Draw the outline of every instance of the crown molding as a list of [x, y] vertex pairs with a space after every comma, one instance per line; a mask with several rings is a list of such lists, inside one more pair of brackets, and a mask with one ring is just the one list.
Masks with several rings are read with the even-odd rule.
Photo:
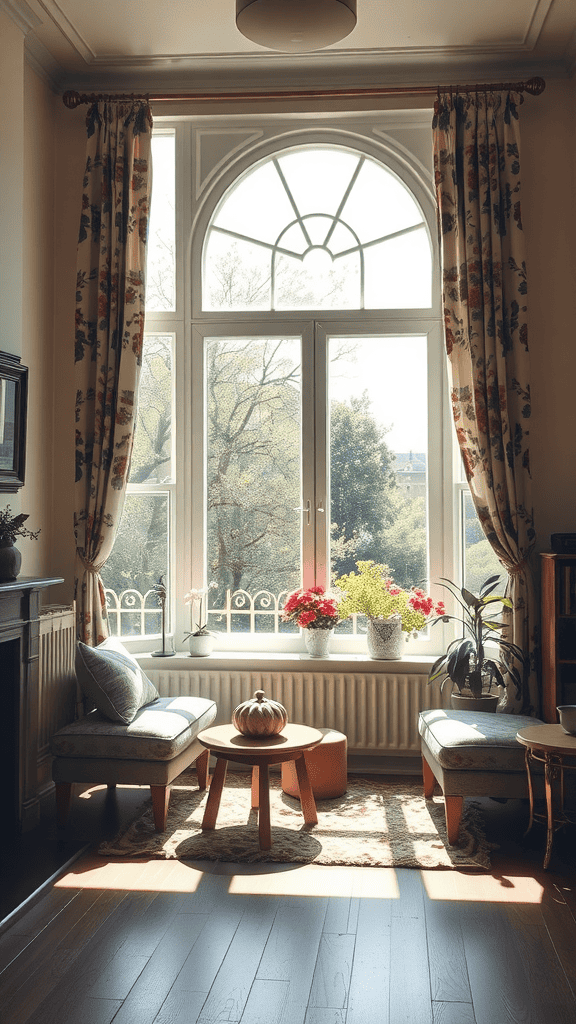
[[25, 35], [39, 27], [42, 23], [42, 21], [25, 0], [0, 0], [0, 7], [20, 29]]

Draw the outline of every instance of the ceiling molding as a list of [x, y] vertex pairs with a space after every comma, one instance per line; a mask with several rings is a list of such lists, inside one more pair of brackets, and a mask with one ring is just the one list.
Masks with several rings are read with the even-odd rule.
[[25, 35], [41, 26], [42, 21], [24, 0], [0, 0], [0, 7], [22, 31]]
[[537, 0], [524, 40], [525, 44], [532, 50], [537, 44], [544, 24], [554, 0]]
[[76, 52], [87, 64], [91, 64], [94, 60], [96, 56], [94, 52], [87, 42], [64, 13], [56, 1], [57, 0], [36, 0], [40, 5], [61, 34]]

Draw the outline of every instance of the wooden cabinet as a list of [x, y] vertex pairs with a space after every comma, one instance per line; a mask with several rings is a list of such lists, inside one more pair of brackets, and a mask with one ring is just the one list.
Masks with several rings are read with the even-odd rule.
[[576, 554], [542, 553], [542, 667], [543, 689], [543, 717], [546, 722], [556, 723], [558, 719], [556, 707], [563, 704], [576, 704]]

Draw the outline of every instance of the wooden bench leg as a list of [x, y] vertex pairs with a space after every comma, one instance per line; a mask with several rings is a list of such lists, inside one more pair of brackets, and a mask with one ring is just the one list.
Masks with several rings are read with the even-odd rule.
[[210, 751], [207, 748], [197, 759], [195, 765], [199, 789], [201, 791], [206, 790], [208, 783], [208, 771]]
[[425, 757], [422, 757], [422, 766], [424, 790], [424, 795], [426, 799], [432, 798], [435, 784], [435, 777]]
[[65, 828], [68, 818], [70, 808], [72, 791], [72, 783], [62, 782], [57, 782], [55, 785], [56, 809], [57, 825], [60, 828]]
[[459, 796], [445, 796], [445, 814], [448, 839], [449, 845], [457, 845], [459, 836], [459, 831], [463, 805], [463, 797]]
[[170, 792], [169, 786], [162, 786], [150, 785], [152, 800], [153, 814], [156, 832], [164, 832], [166, 828], [166, 823]]

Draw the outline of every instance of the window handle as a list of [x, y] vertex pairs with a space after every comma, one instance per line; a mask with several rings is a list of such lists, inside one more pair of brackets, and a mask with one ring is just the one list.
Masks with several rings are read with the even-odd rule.
[[308, 499], [305, 507], [297, 507], [292, 510], [306, 513], [307, 518], [306, 521], [306, 525], [310, 525], [310, 520], [311, 504]]
[[316, 509], [316, 511], [320, 513], [324, 513], [325, 511], [324, 506], [323, 508], [323, 503], [324, 502], [320, 501]]

